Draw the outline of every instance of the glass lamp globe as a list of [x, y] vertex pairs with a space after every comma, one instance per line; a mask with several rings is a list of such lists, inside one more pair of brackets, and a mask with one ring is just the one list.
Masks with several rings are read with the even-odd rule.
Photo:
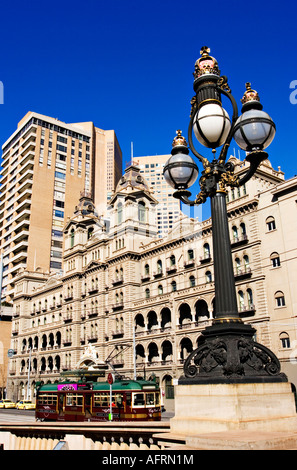
[[190, 156], [184, 153], [178, 152], [171, 156], [166, 163], [164, 167], [163, 174], [166, 181], [169, 185], [176, 189], [185, 189], [191, 186], [196, 180], [198, 176], [198, 170], [197, 166], [193, 160]]
[[244, 112], [238, 119], [235, 124], [234, 131], [234, 139], [240, 148], [246, 151], [250, 151], [258, 149], [262, 150], [268, 147], [272, 141], [275, 135], [275, 124], [269, 115], [265, 112], [259, 109], [251, 109]]
[[231, 128], [231, 124], [229, 116], [225, 109], [218, 104], [214, 103], [210, 103], [202, 106], [197, 112], [194, 120], [194, 124], [193, 128], [195, 136], [200, 143], [209, 148], [216, 148], [222, 145], [225, 141]]

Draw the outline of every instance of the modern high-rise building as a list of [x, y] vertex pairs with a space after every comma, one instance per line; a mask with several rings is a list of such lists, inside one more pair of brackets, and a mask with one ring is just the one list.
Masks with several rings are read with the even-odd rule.
[[21, 268], [46, 272], [58, 271], [62, 269], [63, 229], [68, 217], [72, 215], [82, 190], [89, 192], [99, 213], [106, 204], [122, 173], [122, 154], [114, 131], [96, 128], [92, 122], [67, 124], [56, 119], [29, 111], [19, 123], [17, 129], [2, 146], [2, 159], [0, 209], [0, 244], [3, 261], [2, 297], [9, 301], [14, 297], [14, 278]]
[[157, 217], [158, 237], [164, 237], [173, 226], [173, 222], [179, 218], [181, 206], [179, 200], [174, 198], [173, 195], [174, 190], [166, 182], [163, 176], [163, 169], [165, 164], [171, 155], [156, 155], [154, 156], [146, 156], [134, 158], [133, 162], [139, 166], [141, 175], [143, 175], [154, 191], [154, 197], [158, 200], [159, 204], [157, 210]]

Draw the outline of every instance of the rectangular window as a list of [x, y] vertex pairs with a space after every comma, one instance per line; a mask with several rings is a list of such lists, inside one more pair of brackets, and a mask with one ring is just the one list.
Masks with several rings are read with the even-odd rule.
[[52, 230], [52, 236], [62, 238], [63, 236], [63, 232], [58, 230]]
[[57, 145], [57, 150], [67, 153], [67, 147], [61, 145]]
[[60, 251], [51, 250], [51, 257], [54, 258], [60, 258], [58, 259], [62, 258], [62, 252]]
[[65, 203], [63, 202], [65, 201], [58, 200], [54, 200], [54, 205], [57, 207], [64, 208]]
[[83, 405], [83, 395], [73, 394], [67, 394], [66, 397], [66, 406], [73, 406], [82, 407]]
[[54, 216], [62, 218], [64, 218], [64, 211], [56, 210], [54, 210]]
[[40, 394], [38, 400], [39, 403], [45, 405], [56, 405], [57, 400], [57, 396], [56, 395], [48, 394]]
[[61, 269], [62, 267], [62, 263], [60, 262], [55, 261], [51, 261], [50, 263], [50, 267], [54, 269]]
[[58, 135], [57, 137], [57, 141], [64, 143], [68, 144], [67, 143], [67, 138], [63, 137]]
[[55, 171], [55, 177], [58, 178], [62, 179], [66, 179], [66, 174], [65, 174], [61, 172]]

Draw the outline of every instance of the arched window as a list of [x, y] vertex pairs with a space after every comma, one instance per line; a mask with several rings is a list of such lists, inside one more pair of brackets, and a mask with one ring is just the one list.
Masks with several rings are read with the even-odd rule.
[[236, 270], [236, 274], [240, 274], [241, 272], [241, 262], [239, 258], [236, 258], [235, 260]]
[[203, 247], [204, 251], [204, 259], [209, 259], [210, 257], [210, 247], [208, 243], [205, 243]]
[[244, 310], [244, 295], [243, 291], [239, 290], [241, 291], [238, 291], [238, 296], [239, 306], [239, 310], [242, 311]]
[[189, 249], [188, 252], [188, 261], [190, 261], [194, 259], [194, 254], [193, 249]]
[[163, 287], [164, 286], [160, 285], [158, 287], [158, 295], [163, 295]]
[[250, 269], [249, 263], [249, 259], [248, 255], [244, 255], [244, 258], [243, 256], [245, 270], [247, 273]]
[[74, 234], [75, 232], [73, 228], [70, 233], [70, 247], [72, 248], [74, 245]]
[[206, 283], [208, 283], [212, 282], [212, 273], [210, 271], [206, 271], [205, 275]]
[[238, 241], [238, 231], [236, 226], [233, 226], [232, 229], [233, 239], [234, 243], [236, 241]]
[[274, 230], [276, 229], [276, 225], [274, 217], [271, 216], [267, 218], [266, 221], [267, 230], [270, 231]]
[[146, 221], [146, 211], [144, 202], [140, 201], [138, 204], [138, 218], [139, 222], [141, 222], [145, 223]]
[[190, 287], [194, 287], [195, 285], [195, 278], [193, 275], [189, 277], [189, 283]]
[[281, 344], [281, 347], [284, 349], [290, 348], [290, 338], [287, 332], [282, 332], [279, 336]]
[[279, 291], [275, 293], [275, 297], [276, 307], [281, 307], [285, 306], [285, 297], [283, 292]]
[[244, 223], [241, 223], [240, 226], [241, 234], [242, 238], [245, 238], [246, 236], [246, 227]]
[[172, 292], [175, 292], [177, 289], [177, 285], [176, 281], [172, 281], [171, 285], [172, 289]]
[[158, 274], [162, 274], [162, 262], [163, 261], [159, 260], [157, 262], [157, 272]]
[[170, 260], [170, 266], [175, 266], [176, 262], [175, 256], [173, 255], [171, 255]]
[[148, 299], [150, 298], [150, 290], [148, 287], [145, 291], [145, 298]]
[[276, 252], [275, 252], [270, 255], [270, 259], [272, 267], [279, 267], [280, 265], [280, 258], [278, 253]]
[[123, 220], [123, 206], [121, 202], [120, 201], [117, 207], [117, 220], [118, 224], [121, 224]]
[[144, 270], [145, 275], [149, 275], [150, 271], [150, 269], [148, 264], [146, 264]]
[[249, 287], [247, 290], [247, 295], [248, 307], [249, 309], [253, 309], [254, 307], [253, 297], [253, 293], [251, 289]]

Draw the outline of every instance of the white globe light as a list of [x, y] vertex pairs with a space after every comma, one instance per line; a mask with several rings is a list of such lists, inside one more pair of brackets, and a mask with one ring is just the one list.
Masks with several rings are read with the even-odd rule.
[[196, 181], [198, 174], [198, 170], [197, 166], [193, 160], [190, 156], [183, 153], [176, 153], [169, 158], [164, 167], [163, 174], [166, 181], [169, 185], [176, 189], [184, 189], [189, 187]]
[[270, 145], [275, 135], [275, 124], [269, 115], [264, 111], [257, 109], [251, 109], [245, 112], [237, 119], [234, 129], [234, 139], [240, 148], [246, 151], [250, 151], [254, 149], [264, 149]]
[[205, 146], [211, 148], [215, 148], [221, 146], [225, 142], [231, 127], [230, 119], [228, 113], [219, 104], [211, 103], [202, 106], [198, 111], [194, 119], [194, 133], [198, 141]]

